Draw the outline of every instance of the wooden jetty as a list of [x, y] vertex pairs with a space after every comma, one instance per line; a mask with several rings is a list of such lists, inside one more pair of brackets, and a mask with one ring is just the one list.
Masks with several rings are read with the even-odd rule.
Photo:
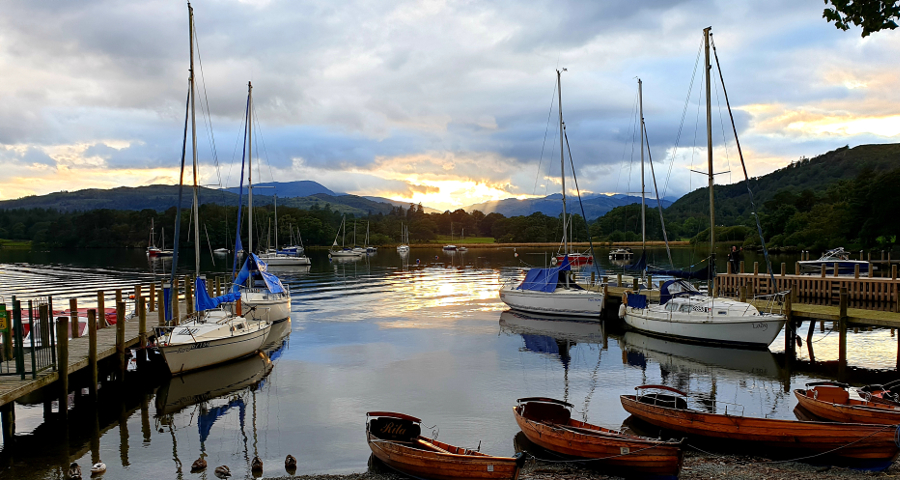
[[[123, 380], [126, 367], [126, 350], [134, 347], [145, 348], [151, 331], [148, 327], [148, 313], [157, 317], [156, 325], [165, 325], [162, 290], [155, 284], [134, 286], [132, 295], [126, 298], [123, 289], [115, 289], [116, 323], [114, 327], [106, 325], [105, 316], [97, 313], [105, 311], [106, 292], [97, 292], [97, 309], [87, 309], [87, 336], [79, 336], [81, 329], [71, 324], [83, 322], [85, 317], [80, 317], [76, 299], [69, 302], [70, 309], [62, 314], [51, 311], [52, 299], [39, 306], [40, 317], [34, 320], [34, 328], [31, 333], [40, 337], [41, 346], [34, 348], [22, 344], [22, 332], [11, 335], [13, 328], [7, 328], [3, 333], [3, 348], [0, 352], [0, 363], [5, 365], [0, 374], [0, 421], [4, 440], [11, 438], [14, 433], [14, 402], [48, 385], [58, 384], [59, 413], [66, 416], [68, 409], [69, 375], [85, 368], [89, 369], [89, 392], [94, 399], [99, 381], [98, 362], [109, 357], [118, 357], [118, 379]], [[183, 280], [176, 279], [172, 304], [175, 325], [193, 311], [193, 279], [186, 275]], [[217, 277], [207, 284], [211, 295], [221, 295], [225, 278]], [[7, 317], [0, 325], [13, 326], [12, 317], [21, 310], [17, 302], [7, 306]], [[34, 351], [43, 348], [44, 362], [36, 362]], [[15, 342], [19, 356], [13, 360], [10, 347]], [[50, 316], [56, 316], [54, 330]], [[128, 318], [126, 310], [136, 313]], [[23, 357], [29, 354], [31, 361], [25, 361]], [[134, 308], [127, 308], [129, 300]]]

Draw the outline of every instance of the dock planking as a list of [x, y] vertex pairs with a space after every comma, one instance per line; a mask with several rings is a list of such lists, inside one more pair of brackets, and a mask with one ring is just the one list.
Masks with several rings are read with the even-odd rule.
[[[25, 381], [17, 376], [0, 376], [0, 406], [5, 405], [21, 397], [59, 380], [58, 372], [50, 369], [38, 373], [37, 378], [31, 378], [31, 371], [27, 372]], [[88, 336], [77, 338], [69, 338], [69, 352], [68, 373], [71, 374], [89, 365], [89, 340]], [[116, 328], [109, 327], [97, 330], [97, 359], [101, 360], [116, 355]], [[137, 318], [125, 322], [125, 349], [139, 344], [139, 323]]]

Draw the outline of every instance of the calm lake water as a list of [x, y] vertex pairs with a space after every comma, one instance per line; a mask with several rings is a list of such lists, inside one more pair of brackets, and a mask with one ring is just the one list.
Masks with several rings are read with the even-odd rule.
[[[743, 408], [744, 415], [794, 418], [792, 388], [802, 388], [804, 382], [832, 377], [836, 367], [838, 335], [827, 325], [813, 334], [814, 362], [810, 361], [805, 323], [798, 334], [805, 340], [792, 361], [784, 356], [784, 337], [776, 338], [769, 350], [755, 351], [688, 345], [621, 331], [618, 321], [580, 322], [532, 317], [509, 311], [496, 294], [504, 280], [522, 278], [524, 262], [541, 265], [550, 249], [472, 248], [466, 254], [414, 248], [406, 257], [389, 248], [358, 261], [330, 262], [325, 251], [309, 252], [314, 265], [307, 270], [282, 270], [278, 272], [293, 294], [292, 320], [271, 336], [267, 354], [178, 378], [134, 372], [122, 383], [103, 383], [97, 408], [83, 395], [74, 396], [67, 429], [58, 421], [45, 421], [44, 404], [16, 405], [17, 443], [1, 447], [0, 478], [62, 479], [61, 467], [74, 460], [86, 468], [99, 458], [109, 467], [105, 478], [214, 478], [213, 467], [227, 464], [237, 479], [249, 476], [249, 462], [256, 454], [264, 461], [266, 477], [284, 475], [283, 460], [288, 453], [298, 458], [297, 474], [365, 472], [370, 454], [365, 438], [366, 411], [393, 410], [421, 417], [425, 436], [436, 432], [440, 440], [497, 455], [513, 455], [517, 428], [511, 410], [520, 396], [551, 396], [574, 403], [578, 416], [597, 424], [619, 428], [627, 417], [618, 396], [632, 393], [635, 384], [658, 383], [674, 386], [706, 399], [720, 411]], [[170, 262], [150, 264], [141, 250], [0, 252], [0, 296], [53, 294], [57, 306], [77, 296], [81, 307], [91, 305], [96, 291], [158, 279], [171, 268]], [[849, 335], [851, 379], [865, 383], [896, 378], [897, 344], [893, 331], [878, 328]], [[687, 248], [675, 249], [676, 263], [686, 265], [701, 261], [704, 255]], [[189, 474], [191, 463], [205, 451], [210, 468], [203, 474]], [[222, 260], [215, 266], [204, 256], [202, 268], [210, 274], [227, 270]], [[772, 259], [792, 263], [797, 256]], [[188, 253], [181, 265], [194, 265]], [[603, 268], [615, 268], [603, 259]], [[73, 385], [84, 385], [76, 376]]]

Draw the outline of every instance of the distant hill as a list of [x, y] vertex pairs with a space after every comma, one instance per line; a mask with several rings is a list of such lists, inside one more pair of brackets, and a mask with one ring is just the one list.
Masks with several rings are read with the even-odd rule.
[[[865, 170], [870, 169], [874, 172], [883, 172], [900, 166], [900, 144], [881, 144], [877, 145], [861, 145], [853, 148], [843, 147], [810, 159], [802, 159], [788, 166], [761, 177], [751, 178], [750, 183], [757, 206], [762, 209], [765, 202], [772, 199], [776, 193], [785, 190], [797, 193], [807, 190], [822, 192], [830, 185], [842, 180], [852, 180]], [[733, 225], [752, 222], [750, 201], [745, 181], [734, 184], [715, 187], [717, 225]], [[709, 206], [709, 195], [705, 187], [689, 193], [672, 204], [665, 212], [666, 221], [683, 221], [690, 217], [708, 218]]]
[[[255, 193], [260, 194], [264, 194], [268, 193], [276, 194], [281, 198], [286, 198], [305, 197], [322, 193], [333, 196], [343, 195], [333, 191], [315, 181], [303, 180], [302, 181], [282, 182], [273, 182], [254, 184], [254, 188], [262, 187], [263, 188]], [[239, 187], [230, 187], [223, 190], [237, 194], [239, 191]], [[246, 193], [248, 185], [244, 185], [244, 192]], [[275, 187], [274, 189], [267, 187]]]
[[[479, 210], [486, 214], [496, 212], [508, 217], [513, 216], [526, 216], [536, 212], [542, 213], [549, 216], [558, 216], [562, 211], [562, 194], [553, 194], [542, 198], [521, 200], [515, 199], [506, 199], [473, 205], [463, 208], [468, 212]], [[606, 214], [614, 208], [641, 202], [641, 197], [620, 194], [610, 195], [601, 194], [581, 199], [587, 221], [591, 221]], [[577, 199], [567, 198], [567, 212], [581, 215], [581, 209]], [[646, 202], [649, 207], [656, 207], [656, 199], [647, 198]], [[662, 200], [662, 205], [665, 209], [673, 203], [669, 200]]]
[[[13, 200], [0, 201], [0, 209], [17, 209], [48, 208], [64, 211], [86, 211], [102, 209], [125, 210], [138, 210], [150, 209], [158, 211], [164, 211], [177, 205], [178, 193], [178, 185], [152, 185], [137, 187], [119, 187], [111, 189], [87, 189], [71, 192], [66, 191], [37, 196], [29, 196]], [[327, 203], [332, 210], [360, 216], [369, 214], [388, 213], [394, 206], [390, 204], [377, 202], [353, 195], [332, 195], [325, 193], [319, 193], [311, 196], [292, 198], [279, 198], [279, 205], [307, 209], [316, 206], [323, 209]], [[237, 194], [228, 191], [201, 187], [199, 195], [201, 204], [214, 204], [237, 205]], [[274, 200], [272, 195], [254, 193], [254, 206], [271, 205]], [[186, 188], [182, 200], [182, 208], [190, 207], [191, 202], [191, 190]]]

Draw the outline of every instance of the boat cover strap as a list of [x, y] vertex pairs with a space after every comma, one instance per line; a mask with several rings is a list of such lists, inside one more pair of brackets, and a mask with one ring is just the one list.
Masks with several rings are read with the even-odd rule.
[[261, 276], [269, 291], [273, 293], [281, 293], [286, 291], [277, 275], [272, 274], [267, 271], [267, 264], [258, 258], [256, 254], [250, 253], [234, 282], [233, 293], [239, 293], [241, 284], [242, 286], [250, 276], [257, 273]]
[[231, 292], [221, 296], [215, 297], [210, 297], [207, 290], [205, 279], [198, 277], [195, 280], [195, 308], [198, 312], [212, 309], [218, 307], [220, 304], [234, 302], [240, 300], [240, 293]]

